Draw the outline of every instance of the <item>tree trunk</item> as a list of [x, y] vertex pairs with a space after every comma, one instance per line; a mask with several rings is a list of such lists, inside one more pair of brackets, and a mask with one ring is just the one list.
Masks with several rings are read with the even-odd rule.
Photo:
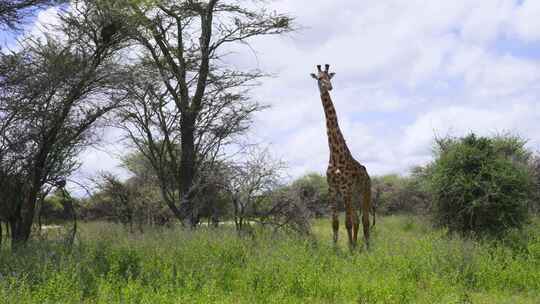
[[67, 240], [67, 245], [71, 248], [73, 245], [76, 237], [77, 231], [77, 216], [75, 206], [73, 202], [73, 200], [69, 194], [65, 189], [66, 188], [61, 188], [61, 190], [64, 202], [64, 205], [67, 210], [70, 214], [72, 218], [73, 224], [71, 232]]
[[42, 224], [43, 212], [45, 197], [48, 195], [49, 191], [45, 191], [40, 193], [38, 202], [37, 203], [38, 208], [37, 213], [38, 222], [39, 228], [39, 232], [41, 235], [42, 229]]
[[42, 216], [43, 204], [43, 200], [40, 200], [40, 202], [38, 210], [38, 220], [39, 230], [39, 234], [41, 234], [42, 230]]
[[11, 245], [12, 249], [13, 249], [24, 242], [20, 239], [22, 239], [22, 236], [20, 236], [19, 228], [17, 227], [21, 225], [21, 220], [19, 219], [11, 218], [9, 222], [10, 229]]
[[211, 216], [211, 221], [214, 228], [218, 228], [219, 224], [219, 218], [218, 211], [214, 209]]
[[241, 224], [239, 221], [240, 217], [239, 212], [238, 201], [237, 199], [233, 197], [234, 216], [235, 227], [238, 233], [241, 229]]
[[195, 121], [195, 116], [193, 113], [186, 111], [183, 115], [181, 121], [181, 151], [180, 174], [180, 191], [182, 204], [184, 204], [181, 209], [185, 212], [183, 216], [187, 218], [191, 227], [195, 227], [197, 223], [196, 209], [193, 203], [192, 194], [195, 171], [195, 163], [196, 159], [194, 139]]
[[76, 212], [75, 207], [71, 199], [71, 197], [69, 201], [70, 208], [72, 215], [73, 224], [72, 228], [72, 232], [70, 241], [70, 245], [73, 245], [74, 243], [77, 232], [77, 216]]
[[4, 223], [6, 224], [6, 241], [9, 240], [9, 239], [11, 235], [10, 227], [8, 222]]
[[12, 247], [14, 248], [27, 242], [30, 237], [32, 225], [35, 213], [35, 207], [40, 186], [38, 181], [34, 180], [32, 187], [28, 193], [25, 197], [21, 202], [21, 204], [17, 210], [14, 218], [10, 221], [11, 229], [11, 233]]

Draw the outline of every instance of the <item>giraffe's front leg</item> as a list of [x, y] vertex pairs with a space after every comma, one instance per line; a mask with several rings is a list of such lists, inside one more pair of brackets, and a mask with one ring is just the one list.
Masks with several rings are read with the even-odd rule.
[[333, 237], [334, 244], [337, 244], [338, 240], [339, 230], [339, 216], [338, 211], [337, 194], [336, 190], [333, 187], [329, 187], [329, 202], [331, 210], [332, 217], [332, 221]]

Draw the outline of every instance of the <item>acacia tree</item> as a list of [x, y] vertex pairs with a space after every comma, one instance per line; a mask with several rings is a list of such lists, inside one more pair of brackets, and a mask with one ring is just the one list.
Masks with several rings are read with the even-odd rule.
[[83, 12], [75, 10], [71, 13], [63, 15], [60, 27], [63, 37], [48, 36], [43, 40], [30, 40], [22, 43], [19, 51], [0, 54], [0, 115], [3, 119], [0, 125], [0, 171], [11, 181], [15, 176], [18, 183], [9, 182], [0, 184], [4, 192], [17, 197], [2, 200], [2, 205], [10, 205], [9, 213], [6, 217], [10, 224], [13, 244], [24, 242], [29, 238], [39, 195], [45, 185], [56, 185], [77, 168], [76, 156], [86, 147], [97, 140], [95, 131], [102, 117], [117, 107], [125, 95], [116, 88], [116, 83], [121, 80], [121, 70], [115, 63], [115, 54], [122, 42], [121, 37], [106, 41], [99, 35], [105, 21], [97, 11], [88, 5]]
[[96, 181], [96, 191], [90, 198], [88, 203], [83, 210], [87, 218], [96, 219], [106, 219], [120, 222], [128, 226], [133, 233], [134, 223], [141, 233], [145, 225], [163, 225], [168, 224], [173, 217], [169, 209], [161, 203], [161, 197], [152, 173], [143, 169], [147, 165], [142, 162], [138, 154], [130, 154], [123, 166], [130, 171], [133, 176], [123, 181], [111, 173], [103, 172]]
[[260, 212], [262, 206], [267, 200], [269, 194], [280, 186], [280, 181], [284, 167], [284, 163], [271, 159], [267, 151], [252, 150], [246, 154], [243, 161], [236, 162], [232, 162], [225, 164], [225, 168], [221, 170], [225, 175], [223, 182], [222, 188], [229, 193], [232, 202], [234, 219], [237, 230], [241, 232], [249, 221], [255, 221]]
[[215, 0], [203, 1], [178, 1], [167, 0], [152, 4], [138, 4], [127, 0], [127, 7], [120, 10], [132, 29], [131, 36], [142, 49], [143, 57], [128, 88], [131, 93], [130, 105], [122, 115], [122, 122], [136, 148], [149, 159], [158, 176], [164, 200], [181, 222], [186, 219], [194, 226], [197, 218], [194, 202], [198, 186], [203, 183], [201, 172], [203, 164], [211, 165], [212, 161], [224, 145], [235, 135], [242, 133], [248, 127], [252, 113], [262, 109], [261, 105], [249, 100], [247, 94], [249, 90], [263, 74], [259, 71], [241, 71], [223, 63], [230, 43], [248, 43], [251, 37], [281, 34], [292, 31], [292, 20], [289, 16], [270, 12], [253, 5], [242, 4], [238, 1]]
[[244, 232], [251, 222], [274, 227], [291, 229], [297, 232], [305, 233], [309, 232], [309, 220], [311, 213], [304, 197], [297, 191], [283, 185], [285, 164], [271, 157], [267, 150], [253, 147], [245, 152], [241, 161], [231, 161], [222, 164], [218, 174], [222, 174], [220, 188], [228, 194], [232, 203], [234, 220], [237, 231]]

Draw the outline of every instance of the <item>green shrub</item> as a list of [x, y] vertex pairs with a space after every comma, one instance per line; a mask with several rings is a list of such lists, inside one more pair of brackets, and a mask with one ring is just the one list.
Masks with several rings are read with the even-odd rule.
[[509, 136], [500, 136], [492, 138], [480, 137], [473, 134], [463, 138], [448, 138], [438, 141], [437, 158], [432, 165], [430, 179], [431, 189], [435, 206], [434, 215], [436, 223], [447, 228], [452, 232], [457, 232], [467, 235], [488, 235], [500, 237], [507, 231], [514, 228], [520, 229], [527, 220], [527, 208], [532, 192], [532, 177], [526, 165], [530, 153], [526, 150], [524, 141], [517, 137]]
[[310, 212], [317, 217], [320, 217], [328, 214], [328, 187], [326, 177], [317, 173], [309, 173], [295, 180], [291, 185], [289, 190], [296, 191]]
[[376, 176], [372, 178], [372, 191], [373, 203], [378, 213], [385, 215], [398, 214], [424, 214], [428, 212], [430, 199], [428, 191], [422, 185], [423, 179], [419, 172], [420, 168], [416, 168], [410, 176], [400, 176], [395, 174], [380, 176]]

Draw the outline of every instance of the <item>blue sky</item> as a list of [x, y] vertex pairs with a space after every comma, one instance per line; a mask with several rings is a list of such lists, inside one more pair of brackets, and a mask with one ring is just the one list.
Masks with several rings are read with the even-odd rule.
[[[269, 1], [267, 9], [292, 13], [302, 27], [300, 31], [286, 36], [253, 40], [252, 47], [258, 52], [256, 57], [248, 50], [240, 48], [228, 60], [240, 68], [260, 68], [278, 76], [264, 81], [253, 93], [255, 99], [272, 107], [257, 116], [249, 139], [265, 143], [276, 157], [288, 162], [293, 178], [309, 171], [324, 172], [329, 158], [323, 112], [316, 84], [308, 74], [315, 70], [315, 65], [329, 63], [336, 74], [332, 95], [342, 130], [352, 153], [374, 175], [393, 173], [406, 174], [412, 166], [423, 164], [431, 160], [431, 146], [434, 135], [464, 135], [470, 132], [486, 135], [509, 132], [528, 138], [531, 149], [540, 151], [540, 0], [456, 0], [450, 1], [398, 0], [360, 1], [346, 0], [320, 1], [306, 0]], [[119, 143], [113, 144], [118, 135], [116, 131], [107, 131], [105, 144], [98, 150], [86, 151], [82, 157], [84, 163], [80, 174], [87, 176], [99, 170], [118, 170], [116, 157], [127, 149]], [[40, 13], [38, 22], [48, 22], [54, 19], [53, 10]]]

